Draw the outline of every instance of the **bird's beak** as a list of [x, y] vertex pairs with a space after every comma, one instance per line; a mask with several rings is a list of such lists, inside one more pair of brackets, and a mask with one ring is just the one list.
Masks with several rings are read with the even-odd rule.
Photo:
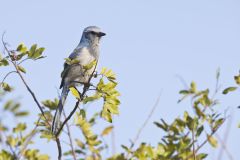
[[98, 35], [100, 37], [105, 36], [107, 34], [103, 32], [99, 32]]

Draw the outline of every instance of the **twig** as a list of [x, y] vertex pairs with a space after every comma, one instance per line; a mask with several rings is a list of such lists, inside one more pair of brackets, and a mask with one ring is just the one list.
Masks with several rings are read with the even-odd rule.
[[69, 115], [64, 121], [56, 134], [56, 137], [58, 137], [62, 130], [64, 126], [68, 121], [69, 120], [70, 120], [73, 114], [74, 114], [78, 107], [80, 102], [80, 101], [79, 99], [76, 103], [74, 108]]
[[194, 130], [194, 126], [192, 130], [192, 134], [193, 148], [193, 156], [194, 160], [196, 160], [195, 146], [195, 137], [194, 133], [195, 135]]
[[115, 155], [116, 151], [115, 137], [115, 129], [113, 126], [113, 129], [111, 133], [112, 149], [112, 155]]
[[223, 149], [225, 150], [223, 151], [225, 151], [227, 156], [229, 160], [234, 160], [233, 156], [231, 154], [227, 148], [226, 144], [224, 143], [227, 143], [223, 141], [217, 133], [216, 135], [217, 139], [218, 139], [222, 146], [222, 150], [220, 150], [220, 152], [221, 154], [217, 157], [221, 159], [217, 159], [217, 160], [221, 160], [222, 158], [222, 153], [221, 153]]
[[20, 160], [24, 152], [30, 143], [33, 138], [37, 132], [37, 128], [39, 123], [41, 119], [41, 118], [40, 116], [37, 122], [37, 123], [34, 128], [28, 136], [26, 140], [22, 146], [22, 147], [19, 152], [17, 158], [19, 160]]
[[24, 59], [17, 64], [19, 65], [25, 61], [30, 60], [30, 58], [26, 58]]
[[222, 141], [220, 137], [221, 136], [216, 135], [219, 140], [221, 143], [222, 144], [219, 152], [218, 159], [216, 160], [221, 160], [222, 158], [223, 150], [225, 150], [229, 159], [232, 160], [233, 160], [233, 159], [232, 155], [228, 152], [226, 145], [230, 130], [232, 122], [232, 117], [230, 117], [228, 123], [227, 122], [227, 126], [224, 136], [224, 140]]
[[177, 74], [176, 77], [177, 78], [178, 78], [185, 88], [185, 89], [189, 89], [189, 88], [186, 82], [183, 78], [182, 76]]
[[157, 99], [149, 114], [147, 118], [144, 122], [140, 129], [139, 129], [135, 138], [134, 139], [130, 148], [130, 150], [133, 149], [133, 148], [140, 136], [142, 132], [148, 123], [153, 114], [159, 103], [161, 95], [161, 92]]
[[[196, 148], [195, 153], [195, 154], [198, 153], [198, 152], [208, 141], [207, 137], [206, 140], [205, 140]], [[224, 119], [222, 124], [213, 130], [212, 131], [210, 135], [211, 136], [213, 136], [224, 123], [225, 121], [225, 119]], [[191, 158], [195, 155], [192, 154], [185, 159], [187, 159]]]
[[[67, 122], [66, 124], [67, 130], [67, 134], [69, 138], [70, 145], [72, 153], [73, 159], [76, 160], [77, 160], [76, 153], [75, 155], [75, 150], [73, 144], [72, 138], [69, 125], [68, 124]], [[66, 115], [64, 110], [63, 109], [63, 114], [66, 120]]]
[[7, 73], [3, 79], [1, 83], [3, 83], [8, 76], [13, 73], [18, 73], [16, 71], [12, 71], [8, 73]]

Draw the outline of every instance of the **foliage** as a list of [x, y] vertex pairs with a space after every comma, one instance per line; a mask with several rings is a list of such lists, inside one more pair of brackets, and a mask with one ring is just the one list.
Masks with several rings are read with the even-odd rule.
[[[31, 160], [47, 160], [51, 158], [47, 155], [43, 154], [38, 149], [32, 148], [31, 144], [44, 139], [48, 141], [57, 141], [56, 151], [61, 159], [62, 154], [60, 142], [62, 137], [61, 130], [69, 136], [69, 149], [63, 151], [64, 159], [77, 159], [96, 160], [107, 159], [103, 155], [103, 151], [107, 150], [108, 146], [103, 139], [114, 131], [114, 125], [112, 123], [114, 115], [118, 115], [120, 102], [119, 98], [120, 94], [117, 89], [117, 82], [115, 73], [110, 69], [102, 68], [99, 74], [96, 70], [97, 61], [94, 61], [83, 67], [86, 71], [90, 70], [94, 70], [91, 76], [95, 80], [83, 85], [80, 88], [70, 87], [70, 94], [76, 98], [75, 110], [72, 111], [74, 115], [74, 120], [71, 119], [71, 113], [65, 116], [60, 133], [55, 135], [51, 134], [51, 125], [53, 118], [55, 109], [57, 108], [59, 102], [58, 98], [43, 100], [41, 101], [42, 107], [23, 77], [28, 71], [23, 67], [23, 63], [27, 60], [38, 60], [45, 57], [43, 55], [44, 48], [33, 45], [29, 49], [22, 43], [14, 50], [9, 50], [4, 42], [3, 43], [7, 56], [0, 55], [0, 67], [12, 66], [16, 69], [10, 72], [4, 77], [1, 83], [1, 100], [7, 94], [13, 94], [13, 87], [5, 81], [9, 74], [17, 74], [20, 78], [35, 102], [40, 109], [39, 116], [35, 119], [34, 128], [30, 128], [28, 124], [24, 123], [22, 117], [28, 117], [28, 111], [22, 109], [20, 103], [14, 100], [10, 100], [0, 101], [1, 105], [1, 118], [5, 114], [11, 115], [18, 123], [14, 126], [10, 126], [4, 119], [0, 118], [0, 141], [1, 147], [0, 156], [0, 160], [28, 159]], [[146, 143], [142, 143], [134, 148], [135, 144], [128, 145], [122, 145], [123, 152], [109, 157], [108, 160], [145, 160], [149, 159], [156, 160], [202, 160], [207, 158], [208, 154], [200, 150], [208, 144], [214, 148], [219, 146], [218, 141], [214, 135], [226, 120], [226, 117], [220, 113], [215, 109], [219, 102], [215, 97], [219, 89], [218, 83], [220, 74], [218, 71], [216, 89], [211, 96], [209, 88], [201, 90], [197, 88], [196, 82], [192, 82], [187, 89], [182, 90], [178, 93], [181, 95], [179, 103], [190, 98], [192, 112], [186, 111], [180, 116], [176, 118], [170, 123], [166, 122], [163, 118], [153, 123], [162, 131], [164, 135], [156, 146]], [[80, 103], [87, 104], [95, 101], [99, 101], [101, 105], [98, 112], [91, 116], [85, 109], [81, 107], [80, 111], [76, 111]], [[100, 118], [108, 122], [101, 132], [97, 133], [94, 129]], [[225, 89], [223, 95], [238, 89], [238, 86], [233, 86]], [[80, 62], [66, 58], [64, 62], [71, 66]], [[72, 130], [79, 130], [82, 134], [76, 137], [71, 136]], [[234, 77], [236, 84], [240, 85], [240, 75]]]
[[[234, 91], [239, 90], [240, 86], [240, 72], [239, 70], [239, 74], [235, 76], [234, 75], [235, 86], [227, 87], [228, 88], [224, 89], [223, 94], [225, 94], [225, 95], [229, 93], [229, 92], [233, 92]], [[240, 122], [238, 125], [238, 128], [240, 128]], [[238, 108], [240, 108], [239, 106]]]

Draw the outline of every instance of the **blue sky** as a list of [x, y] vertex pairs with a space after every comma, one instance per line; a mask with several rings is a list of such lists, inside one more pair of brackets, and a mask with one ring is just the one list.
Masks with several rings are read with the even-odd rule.
[[[99, 68], [105, 66], [112, 69], [117, 73], [121, 95], [120, 116], [115, 117], [117, 151], [121, 151], [120, 144], [129, 144], [129, 140], [135, 137], [136, 133], [149, 113], [161, 90], [163, 90], [159, 106], [150, 121], [155, 121], [163, 118], [171, 122], [174, 118], [183, 114], [184, 110], [191, 110], [188, 101], [177, 105], [177, 100], [181, 97], [177, 92], [185, 87], [176, 76], [180, 75], [189, 84], [193, 79], [201, 89], [209, 88], [214, 89], [215, 85], [215, 73], [217, 69], [221, 69], [220, 83], [225, 87], [234, 84], [233, 76], [237, 74], [240, 67], [239, 61], [240, 57], [240, 9], [240, 1], [234, 0], [204, 0], [200, 1], [182, 0], [165, 1], [161, 0], [138, 1], [134, 0], [130, 1], [125, 0], [119, 1], [104, 0], [100, 1], [86, 1], [74, 0], [70, 1], [56, 0], [49, 1], [45, 0], [35, 1], [0, 0], [0, 25], [0, 33], [6, 31], [6, 40], [14, 47], [21, 42], [29, 45], [36, 43], [46, 48], [45, 54], [47, 58], [34, 64], [29, 62], [24, 65], [28, 70], [26, 78], [32, 88], [36, 93], [39, 100], [57, 97], [57, 88], [60, 82], [60, 74], [62, 70], [64, 60], [76, 46], [79, 42], [82, 31], [86, 26], [96, 25], [102, 28], [108, 35], [102, 39], [101, 48], [101, 54]], [[240, 129], [236, 128], [239, 118], [240, 111], [235, 108], [239, 105], [239, 91], [229, 96], [218, 95], [220, 99], [225, 98], [218, 110], [223, 110], [229, 107], [233, 118], [229, 138], [227, 143], [228, 149], [236, 160], [240, 155], [238, 151]], [[33, 112], [32, 119], [39, 111], [21, 83], [14, 76], [8, 80], [16, 86], [15, 98], [19, 96], [24, 106]], [[154, 144], [161, 138], [162, 132], [150, 122], [141, 135], [140, 140]], [[51, 149], [55, 147], [54, 143], [47, 144], [43, 142], [35, 145], [41, 146], [43, 152], [49, 153], [54, 160], [56, 156]], [[219, 150], [212, 150], [208, 159], [216, 159]], [[226, 130], [222, 129], [218, 134], [223, 137]], [[69, 98], [69, 107], [73, 100]], [[95, 130], [102, 130], [101, 126]]]

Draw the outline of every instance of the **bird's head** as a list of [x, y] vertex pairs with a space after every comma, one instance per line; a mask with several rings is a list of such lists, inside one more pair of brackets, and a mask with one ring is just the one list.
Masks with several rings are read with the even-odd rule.
[[103, 32], [102, 32], [100, 28], [96, 26], [88, 26], [90, 27], [86, 27], [83, 32], [81, 41], [88, 41], [90, 43], [94, 44], [98, 44], [101, 38], [101, 37], [107, 35]]

